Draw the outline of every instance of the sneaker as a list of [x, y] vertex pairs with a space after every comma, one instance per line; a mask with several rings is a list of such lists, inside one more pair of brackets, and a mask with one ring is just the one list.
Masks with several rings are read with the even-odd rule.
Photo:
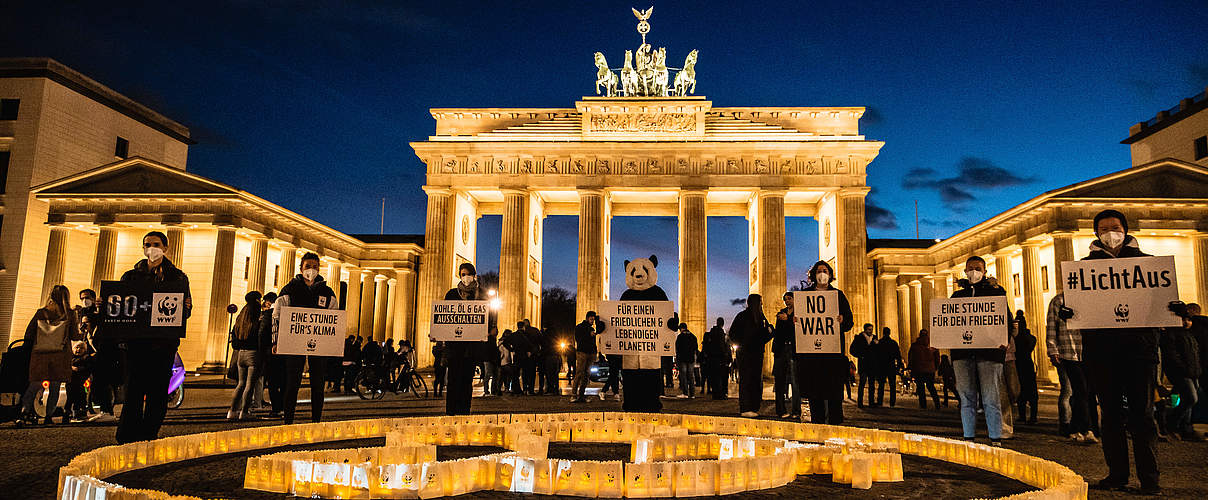
[[758, 417], [758, 413], [753, 411], [748, 411], [747, 412], [743, 412], [739, 415], [742, 417], [751, 418], [756, 418]]
[[1002, 447], [1002, 441], [1000, 440], [991, 440], [989, 444], [993, 447]]
[[118, 420], [114, 415], [105, 412], [101, 412], [89, 418], [86, 422], [93, 423], [112, 423]]
[[1091, 432], [1088, 432], [1083, 435], [1083, 440], [1088, 443], [1096, 444], [1100, 442], [1098, 438]]
[[685, 394], [681, 394], [675, 397], [678, 399], [685, 399], [689, 398], [689, 396]]
[[781, 419], [785, 419], [789, 418], [790, 415], [786, 413], [787, 414], [780, 414], [779, 417]]
[[1105, 478], [1097, 482], [1090, 484], [1088, 489], [1104, 491], [1126, 491], [1127, 487], [1127, 481], [1119, 481], [1109, 478]]
[[1079, 433], [1073, 433], [1069, 435], [1069, 438], [1072, 442], [1079, 443], [1085, 442], [1086, 440], [1085, 436]]

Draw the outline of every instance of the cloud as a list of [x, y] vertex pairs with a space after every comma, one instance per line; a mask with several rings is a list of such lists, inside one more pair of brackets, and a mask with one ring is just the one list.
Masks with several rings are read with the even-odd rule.
[[949, 177], [940, 177], [939, 172], [931, 168], [915, 168], [908, 171], [903, 177], [901, 184], [903, 188], [912, 190], [929, 189], [935, 190], [945, 204], [951, 208], [963, 207], [977, 198], [976, 190], [989, 190], [1012, 186], [1028, 185], [1035, 182], [1036, 178], [1019, 176], [985, 158], [966, 156], [956, 164], [956, 175]]
[[747, 298], [743, 297], [744, 298], [738, 298], [730, 299], [730, 305], [733, 306], [745, 306], [745, 305]]
[[955, 228], [967, 226], [967, 221], [953, 218], [943, 220], [927, 218], [921, 218], [919, 222], [924, 225], [947, 228]]
[[873, 198], [874, 188], [865, 199], [865, 222], [867, 227], [889, 230], [898, 229], [898, 225], [895, 214], [875, 202]]

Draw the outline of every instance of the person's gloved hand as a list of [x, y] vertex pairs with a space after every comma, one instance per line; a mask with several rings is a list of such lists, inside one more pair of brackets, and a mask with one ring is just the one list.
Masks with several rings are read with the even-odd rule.
[[1168, 303], [1168, 310], [1180, 317], [1188, 317], [1187, 308], [1187, 304], [1179, 300], [1175, 300]]
[[1059, 309], [1058, 316], [1063, 320], [1068, 320], [1074, 316], [1074, 311], [1068, 307], [1063, 306]]

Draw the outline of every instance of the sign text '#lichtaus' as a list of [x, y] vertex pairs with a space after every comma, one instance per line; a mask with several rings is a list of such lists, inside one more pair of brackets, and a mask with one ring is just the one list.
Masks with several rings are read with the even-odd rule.
[[338, 314], [317, 312], [309, 312], [294, 310], [289, 312], [291, 324], [289, 330], [289, 334], [312, 335], [338, 335], [337, 327], [340, 317]]
[[1075, 273], [1070, 273], [1067, 277], [1068, 287], [1086, 291], [1097, 290], [1144, 289], [1167, 288], [1172, 286], [1171, 270], [1155, 270], [1147, 271], [1143, 270], [1141, 265], [1119, 268], [1109, 265], [1106, 270], [1099, 271], [1094, 268], [1088, 270], [1080, 269]]
[[992, 302], [974, 302], [970, 303], [946, 303], [941, 305], [940, 316], [932, 317], [932, 325], [942, 327], [983, 326], [997, 326], [1006, 324], [1006, 316], [997, 310], [996, 303]]

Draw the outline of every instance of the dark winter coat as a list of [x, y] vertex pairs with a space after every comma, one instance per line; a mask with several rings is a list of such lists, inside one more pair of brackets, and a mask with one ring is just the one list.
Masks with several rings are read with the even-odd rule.
[[[154, 269], [150, 268], [146, 259], [141, 260], [135, 264], [134, 268], [125, 272], [119, 280], [125, 283], [153, 287], [171, 284], [178, 285], [184, 290], [184, 303], [183, 318], [188, 319], [191, 315], [192, 303], [188, 277], [185, 273], [176, 267], [167, 257], [163, 257], [160, 265]], [[179, 347], [179, 339], [147, 338], [141, 338], [133, 341], [146, 345], [154, 345], [162, 347]]]
[[754, 310], [747, 308], [737, 314], [733, 320], [729, 334], [730, 340], [738, 345], [738, 354], [740, 358], [751, 357], [763, 358], [764, 347], [773, 337], [772, 328], [761, 310]]
[[676, 354], [675, 359], [677, 363], [695, 363], [696, 359], [697, 343], [696, 336], [690, 332], [686, 331], [682, 331], [676, 338], [675, 349]]
[[1198, 378], [1202, 372], [1199, 354], [1200, 348], [1196, 340], [1186, 328], [1165, 328], [1161, 335], [1161, 348], [1162, 370], [1166, 377], [1172, 381], [1185, 378]]
[[795, 316], [785, 308], [779, 312], [789, 315], [786, 319], [781, 320], [778, 316], [775, 323], [773, 338], [773, 354], [778, 357], [781, 356], [791, 356], [796, 353], [795, 340], [796, 342]]
[[[1120, 354], [1127, 358], [1156, 364], [1159, 360], [1158, 330], [1154, 328], [1114, 328], [1110, 329], [1083, 329], [1084, 355], [1089, 359], [1098, 355], [1108, 358], [1113, 357], [1112, 353]], [[1111, 259], [1116, 258], [1144, 257], [1150, 255], [1141, 251], [1138, 242], [1132, 235], [1127, 236], [1118, 256], [1113, 256], [1103, 248], [1098, 240], [1091, 242], [1091, 252], [1083, 260]]]
[[875, 347], [878, 339], [875, 334], [866, 337], [862, 332], [855, 335], [849, 349], [850, 354], [858, 359], [858, 373], [865, 375], [876, 375], [878, 372], [878, 355]]
[[[805, 386], [800, 388], [803, 397], [807, 399], [839, 400], [843, 399], [843, 388], [849, 377], [849, 361], [845, 353], [824, 353], [820, 354], [809, 353], [794, 355], [795, 368], [798, 372], [798, 380], [806, 380]], [[849, 301], [841, 290], [837, 290], [841, 319], [840, 326], [840, 348], [847, 346], [846, 337], [855, 324]]]
[[[984, 278], [975, 284], [971, 284], [966, 280], [961, 280], [957, 283], [963, 287], [952, 294], [950, 298], [994, 296], [1005, 296], [1007, 291], [998, 285], [991, 285], [988, 278]], [[998, 348], [986, 348], [982, 349], [950, 349], [951, 357], [953, 361], [975, 357], [979, 359], [1001, 363], [1005, 362], [1006, 350]], [[1012, 321], [1008, 314], [1004, 312], [1007, 316], [1007, 325]]]
[[938, 350], [929, 346], [925, 338], [920, 337], [912, 344], [908, 354], [908, 368], [913, 376], [928, 374], [934, 375], [938, 368], [940, 361]]
[[706, 359], [708, 364], [725, 367], [728, 367], [732, 360], [732, 352], [730, 344], [727, 342], [725, 330], [718, 326], [714, 326], [711, 330], [704, 335], [701, 344], [702, 357]]
[[594, 356], [597, 352], [596, 341], [596, 335], [604, 331], [605, 325], [602, 321], [596, 320], [594, 327], [589, 321], [585, 320], [575, 327], [575, 351]]
[[875, 347], [877, 354], [876, 360], [881, 371], [876, 375], [886, 377], [892, 375], [896, 375], [901, 367], [904, 365], [902, 358], [899, 344], [892, 338], [883, 336], [879, 340]]

